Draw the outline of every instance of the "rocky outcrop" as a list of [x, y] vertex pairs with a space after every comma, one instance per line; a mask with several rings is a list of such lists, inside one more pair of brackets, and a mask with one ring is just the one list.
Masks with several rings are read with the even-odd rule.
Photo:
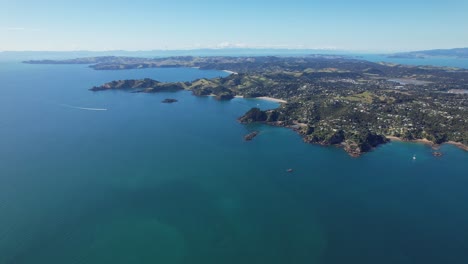
[[357, 157], [371, 150], [381, 144], [385, 144], [389, 141], [385, 136], [376, 134], [369, 131], [351, 132], [346, 132], [343, 130], [329, 130], [306, 125], [299, 126], [294, 122], [289, 122], [279, 121], [283, 118], [278, 110], [273, 110], [263, 111], [258, 108], [253, 108], [238, 119], [240, 122], [245, 124], [258, 122], [276, 126], [288, 127], [293, 129], [302, 135], [304, 142], [314, 144], [329, 146], [333, 145], [341, 147], [353, 157]]
[[215, 98], [218, 100], [230, 100], [234, 98], [234, 94], [231, 92], [221, 92], [223, 93], [215, 94]]
[[252, 109], [248, 111], [248, 112], [238, 119], [241, 123], [248, 123], [259, 122], [263, 122], [267, 121], [267, 114], [263, 111], [258, 108], [252, 108]]
[[344, 150], [352, 156], [356, 157], [362, 155], [362, 154], [370, 151], [376, 147], [382, 144], [389, 142], [389, 140], [384, 136], [369, 132], [363, 132], [358, 134], [353, 134], [347, 137], [345, 141], [342, 143]]
[[168, 99], [165, 99], [161, 102], [164, 103], [170, 104], [173, 103], [178, 102], [178, 100], [170, 98], [166, 98]]
[[244, 136], [244, 138], [246, 141], [250, 141], [258, 135], [260, 133], [257, 131], [253, 131], [255, 132], [252, 132]]

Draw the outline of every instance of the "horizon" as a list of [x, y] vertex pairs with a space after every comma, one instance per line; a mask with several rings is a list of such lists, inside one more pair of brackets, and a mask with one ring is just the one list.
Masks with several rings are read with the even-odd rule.
[[101, 1], [97, 3], [87, 0], [78, 2], [50, 0], [39, 2], [28, 0], [18, 0], [14, 4], [10, 3], [0, 11], [0, 51], [132, 51], [222, 49], [230, 48], [261, 49], [320, 50], [345, 51], [360, 53], [384, 53], [440, 49], [448, 49], [468, 46], [468, 36], [462, 33], [468, 26], [464, 10], [468, 10], [468, 2], [459, 0], [426, 2], [417, 0], [410, 3], [400, 0], [384, 3], [366, 0], [357, 2], [340, 0], [331, 2], [298, 0], [287, 4], [276, 1], [241, 1], [225, 3], [203, 1], [193, 2], [186, 0], [175, 1], [170, 3], [163, 1]]
[[[116, 52], [127, 52], [131, 53], [146, 52], [163, 52], [188, 51], [186, 52], [195, 51], [244, 51], [248, 50], [269, 51], [302, 51], [307, 52], [311, 51], [324, 52], [335, 52], [343, 54], [390, 54], [397, 53], [426, 51], [437, 50], [468, 49], [468, 45], [467, 47], [440, 48], [436, 48], [415, 50], [396, 50], [392, 51], [366, 50], [351, 50], [341, 49], [299, 48], [278, 48], [256, 47], [252, 47], [238, 48], [234, 47], [216, 48], [203, 48], [169, 49], [159, 49], [137, 50], [127, 50], [123, 49], [107, 50], [0, 50], [0, 53], [4, 52], [7, 53], [9, 52], [14, 53], [28, 53], [26, 52], [43, 53], [51, 52], [58, 53], [86, 52], [93, 53]], [[332, 55], [339, 55], [341, 54], [327, 53], [323, 53], [323, 55], [329, 54]]]

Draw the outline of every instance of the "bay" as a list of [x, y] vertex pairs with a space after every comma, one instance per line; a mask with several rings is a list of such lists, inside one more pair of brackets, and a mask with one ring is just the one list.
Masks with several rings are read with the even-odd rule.
[[[434, 158], [426, 145], [397, 142], [386, 144], [359, 158], [351, 158], [342, 149], [304, 144], [299, 136], [291, 130], [263, 125], [242, 125], [235, 120], [253, 106], [268, 109], [277, 107], [276, 103], [253, 99], [218, 101], [210, 97], [196, 97], [187, 92], [149, 94], [118, 92], [90, 92], [88, 88], [111, 80], [148, 77], [161, 81], [187, 81], [205, 77], [226, 76], [224, 72], [193, 69], [149, 69], [118, 71], [95, 71], [84, 65], [29, 65], [16, 62], [1, 62], [0, 67], [0, 238], [0, 263], [347, 263], [464, 263], [468, 261], [468, 211], [466, 187], [468, 183], [468, 154], [450, 144], [442, 147], [443, 157]], [[261, 132], [252, 142], [244, 142], [243, 135], [257, 129]], [[179, 102], [172, 104], [160, 103], [164, 98], [175, 98]], [[285, 172], [293, 167], [294, 173]]]

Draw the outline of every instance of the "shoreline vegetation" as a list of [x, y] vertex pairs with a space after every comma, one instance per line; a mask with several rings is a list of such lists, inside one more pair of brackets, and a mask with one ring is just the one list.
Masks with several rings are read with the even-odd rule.
[[335, 55], [311, 55], [301, 57], [275, 57], [271, 56], [259, 57], [172, 57], [155, 59], [123, 57], [97, 57], [55, 61], [49, 60], [24, 62], [36, 64], [89, 64], [94, 70], [116, 70], [169, 67], [187, 67], [205, 70], [221, 70], [227, 72], [229, 76], [210, 79], [199, 79], [188, 82], [165, 83], [150, 79], [130, 80], [119, 80], [92, 87], [90, 91], [98, 91], [118, 89], [136, 93], [153, 93], [165, 91], [189, 90], [196, 96], [213, 96], [218, 100], [230, 100], [234, 98], [253, 98], [281, 103], [278, 108], [264, 111], [254, 107], [238, 119], [242, 123], [251, 123], [255, 122], [290, 128], [298, 132], [306, 143], [340, 146], [352, 156], [357, 157], [391, 140], [398, 140], [423, 143], [435, 146], [445, 143], [455, 145], [468, 151], [468, 95], [450, 93], [452, 90], [467, 90], [468, 69], [427, 66], [418, 66], [377, 63]]

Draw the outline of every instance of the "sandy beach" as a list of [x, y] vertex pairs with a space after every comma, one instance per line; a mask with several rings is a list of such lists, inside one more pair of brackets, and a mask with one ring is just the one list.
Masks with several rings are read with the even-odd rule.
[[285, 100], [275, 98], [269, 97], [255, 97], [258, 99], [271, 101], [281, 103], [287, 103], [287, 101]]
[[[257, 99], [271, 101], [281, 103], [287, 103], [287, 101], [285, 100], [269, 97], [255, 97], [250, 99]], [[234, 98], [245, 98], [244, 96], [240, 95], [235, 95]], [[210, 96], [217, 96], [214, 94], [209, 94], [211, 95], [207, 95]]]
[[[438, 149], [440, 145], [434, 143], [426, 139], [407, 140], [405, 140], [401, 138], [393, 136], [387, 136], [385, 137], [393, 141], [412, 142], [416, 143], [420, 143], [425, 144], [430, 146], [434, 149]], [[465, 145], [461, 143], [452, 141], [449, 141], [442, 144], [450, 144], [458, 147], [466, 151], [468, 151], [468, 146]]]
[[448, 142], [447, 143], [447, 144], [451, 144], [456, 146], [466, 151], [468, 151], [468, 146], [458, 142], [450, 141]]
[[387, 138], [394, 141], [399, 141], [410, 142], [421, 143], [430, 145], [435, 146], [433, 145], [437, 145], [432, 142], [426, 139], [419, 139], [411, 140], [407, 140], [394, 136], [386, 136], [386, 138]]
[[226, 70], [222, 70], [225, 72], [231, 74], [236, 74], [236, 75], [239, 73], [232, 71]]

